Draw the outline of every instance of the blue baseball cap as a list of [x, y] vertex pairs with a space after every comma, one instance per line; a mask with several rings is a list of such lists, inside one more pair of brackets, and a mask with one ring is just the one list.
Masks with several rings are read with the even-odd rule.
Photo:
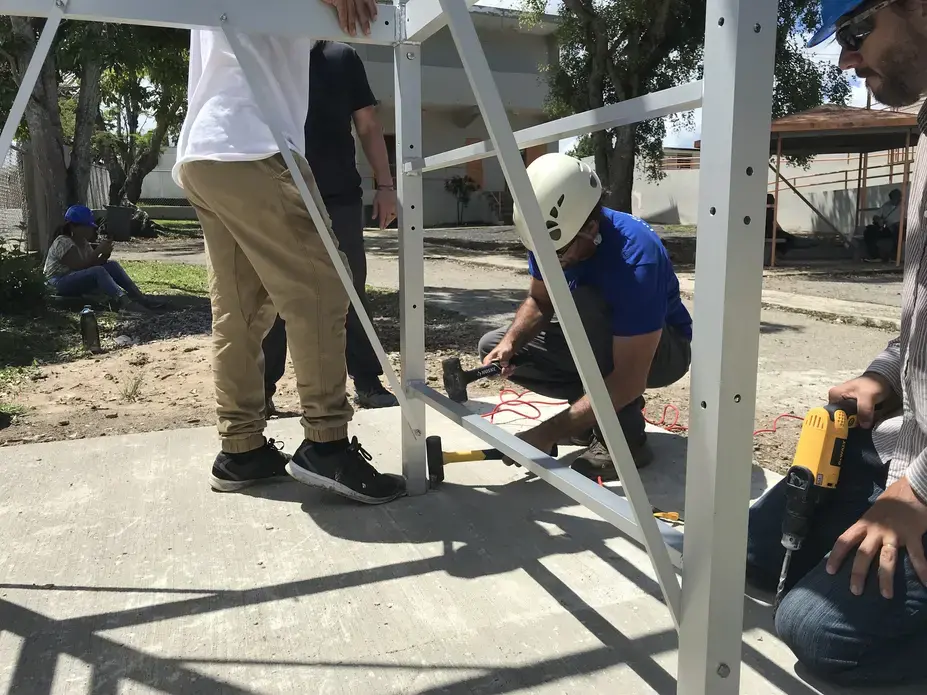
[[93, 213], [88, 207], [80, 205], [76, 205], [69, 208], [65, 214], [65, 220], [71, 223], [91, 227], [95, 229], [98, 228]]
[[821, 9], [822, 25], [808, 43], [808, 47], [814, 47], [822, 43], [829, 38], [836, 32], [838, 19], [852, 12], [867, 2], [867, 0], [822, 0], [821, 5]]

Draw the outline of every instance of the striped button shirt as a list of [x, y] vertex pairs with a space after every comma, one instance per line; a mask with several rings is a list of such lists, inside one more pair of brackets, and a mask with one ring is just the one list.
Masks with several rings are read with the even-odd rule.
[[927, 218], [927, 102], [918, 114], [918, 124], [921, 135], [916, 154], [907, 217], [907, 231], [905, 263], [902, 293], [902, 317], [900, 333], [872, 363], [868, 369], [886, 378], [904, 403], [901, 414], [882, 421], [873, 429], [873, 441], [883, 461], [890, 461], [888, 479], [889, 485], [906, 476], [918, 497], [927, 502]]

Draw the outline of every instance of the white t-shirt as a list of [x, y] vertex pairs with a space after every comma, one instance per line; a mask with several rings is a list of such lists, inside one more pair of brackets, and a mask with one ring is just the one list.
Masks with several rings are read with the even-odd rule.
[[[182, 187], [179, 173], [182, 163], [199, 160], [230, 161], [258, 160], [273, 156], [279, 149], [254, 96], [246, 83], [244, 74], [223, 32], [216, 30], [191, 30], [188, 90], [188, 112], [178, 141], [177, 160], [172, 172], [175, 182]], [[312, 39], [261, 35], [240, 35], [243, 46], [257, 61], [262, 82], [273, 99], [269, 107], [291, 148], [301, 154], [305, 153], [305, 126], [308, 110], [309, 64]]]

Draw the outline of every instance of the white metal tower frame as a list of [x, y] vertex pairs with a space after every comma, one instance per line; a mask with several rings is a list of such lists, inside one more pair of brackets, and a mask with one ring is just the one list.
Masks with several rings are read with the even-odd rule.
[[[0, 14], [48, 18], [0, 137], [0, 162], [7, 152], [62, 19], [126, 23], [184, 28], [217, 28], [225, 33], [260, 104], [271, 103], [252, 57], [241, 48], [240, 34], [265, 33], [394, 46], [400, 248], [402, 379], [393, 371], [329, 232], [323, 240], [402, 407], [402, 462], [410, 494], [421, 495], [429, 489], [425, 454], [426, 404], [444, 414], [646, 546], [667, 606], [679, 632], [678, 694], [683, 695], [733, 695], [739, 692], [743, 618], [744, 565], [752, 451], [764, 238], [763, 227], [776, 25], [776, 3], [771, 0], [707, 0], [704, 80], [513, 132], [468, 10], [476, 0], [397, 0], [396, 5], [381, 5], [370, 35], [349, 37], [339, 29], [333, 9], [313, 0], [0, 0]], [[581, 134], [699, 108], [703, 108], [702, 169], [707, 172], [700, 193], [688, 460], [685, 545], [681, 533], [655, 519], [556, 256], [518, 150]], [[538, 261], [576, 364], [622, 481], [624, 498], [605, 489], [428, 387], [425, 379], [422, 173], [496, 155], [516, 203], [530, 227]], [[424, 158], [421, 139], [421, 43], [448, 24], [491, 140]], [[316, 226], [325, 230], [324, 216], [314, 202], [281, 133], [275, 112], [264, 113]], [[683, 567], [681, 585], [675, 567]]]

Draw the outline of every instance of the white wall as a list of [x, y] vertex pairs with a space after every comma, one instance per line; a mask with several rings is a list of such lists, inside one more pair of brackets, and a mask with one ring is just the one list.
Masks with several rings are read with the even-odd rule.
[[[465, 127], [459, 127], [454, 112], [424, 111], [423, 116], [423, 149], [426, 156], [467, 145], [467, 139], [488, 139], [488, 135], [479, 116]], [[424, 173], [424, 213], [426, 227], [456, 223], [456, 199], [444, 190], [445, 181], [453, 176], [466, 174], [465, 166]], [[171, 179], [171, 167], [176, 158], [176, 149], [168, 148], [155, 170], [146, 177], [143, 186], [144, 200], [161, 199], [183, 200], [185, 194]], [[474, 223], [495, 222], [494, 215], [486, 197], [478, 192], [464, 212], [464, 221]], [[503, 175], [496, 157], [483, 160], [484, 191], [501, 191], [506, 187]], [[358, 142], [357, 144], [358, 169], [363, 179], [366, 204], [371, 204], [373, 197], [372, 171]], [[382, 125], [387, 133], [394, 133], [394, 115], [392, 107], [382, 106], [378, 109]], [[511, 115], [511, 125], [516, 130], [535, 125], [543, 119], [536, 117]], [[550, 151], [557, 151], [557, 142], [550, 145]]]
[[[515, 131], [545, 121], [543, 113], [547, 90], [540, 67], [549, 63], [555, 47], [553, 36], [531, 33], [515, 28], [510, 19], [473, 14], [482, 44]], [[468, 138], [489, 139], [476, 108], [474, 97], [449, 31], [445, 28], [424, 43], [422, 52], [423, 146], [425, 156], [464, 146]], [[364, 61], [371, 86], [380, 103], [378, 112], [386, 134], [394, 133], [394, 105], [393, 49], [385, 46], [356, 45], [355, 49]], [[426, 173], [424, 177], [425, 207], [425, 224], [429, 226], [456, 222], [456, 200], [444, 190], [445, 181], [452, 176], [466, 174], [466, 167]], [[156, 169], [145, 178], [142, 199], [183, 200], [184, 192], [171, 180], [170, 171], [176, 159], [176, 149], [170, 148], [164, 152]], [[488, 198], [477, 192], [465, 212], [465, 222], [483, 222], [495, 220]], [[506, 187], [501, 170], [494, 157], [483, 161], [484, 189], [490, 191], [501, 191]], [[364, 179], [365, 201], [369, 206], [373, 197], [371, 172], [358, 142], [359, 169]], [[549, 149], [556, 152], [555, 142]]]
[[[853, 230], [857, 197], [857, 174], [859, 163], [857, 156], [844, 156], [817, 157], [807, 170], [783, 164], [783, 176], [797, 186], [799, 191], [845, 234], [850, 234]], [[665, 180], [658, 182], [648, 181], [642, 173], [636, 175], [632, 202], [634, 214], [657, 224], [696, 225], [698, 213], [698, 195], [701, 170], [668, 170]], [[785, 185], [781, 182], [779, 201], [779, 224], [784, 230], [801, 232], [820, 231], [828, 232], [832, 229]], [[903, 168], [900, 164], [895, 166], [893, 180], [888, 180], [888, 167], [879, 167], [888, 160], [884, 154], [872, 154], [870, 158], [870, 181], [866, 188], [866, 207], [877, 207], [886, 201], [890, 190], [902, 188]], [[775, 175], [768, 171], [769, 192], [773, 191]], [[872, 215], [868, 213], [861, 218], [864, 224]], [[823, 176], [809, 178], [817, 173]]]

